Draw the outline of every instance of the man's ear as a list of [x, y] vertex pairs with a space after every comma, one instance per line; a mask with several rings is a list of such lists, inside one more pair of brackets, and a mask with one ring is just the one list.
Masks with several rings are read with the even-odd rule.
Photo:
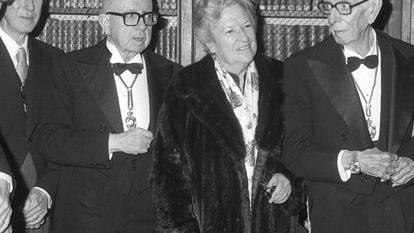
[[369, 2], [368, 2], [370, 5], [367, 12], [368, 13], [367, 17], [369, 25], [370, 24], [374, 23], [374, 22], [378, 16], [382, 7], [383, 1], [384, 0], [369, 0]]
[[103, 30], [104, 34], [109, 35], [110, 35], [110, 27], [109, 16], [106, 14], [99, 14], [98, 18], [99, 22], [100, 25]]

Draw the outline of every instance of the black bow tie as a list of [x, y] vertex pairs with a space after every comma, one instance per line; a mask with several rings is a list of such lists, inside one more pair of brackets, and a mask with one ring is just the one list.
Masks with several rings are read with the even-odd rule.
[[136, 74], [140, 74], [143, 67], [144, 66], [140, 63], [128, 63], [130, 64], [122, 63], [115, 63], [111, 65], [114, 73], [119, 76], [120, 75], [126, 70], [129, 70], [131, 73]]
[[367, 68], [372, 69], [378, 66], [378, 56], [376, 55], [370, 55], [372, 56], [368, 56], [364, 59], [361, 59], [357, 57], [348, 57], [347, 61], [347, 65], [350, 71], [352, 72], [359, 68], [360, 64], [364, 64]]

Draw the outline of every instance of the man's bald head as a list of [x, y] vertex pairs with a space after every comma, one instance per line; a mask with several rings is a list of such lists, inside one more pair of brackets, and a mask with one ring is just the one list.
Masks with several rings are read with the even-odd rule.
[[[102, 0], [102, 3], [103, 5], [100, 12], [102, 14], [104, 14], [109, 11], [113, 11], [116, 6], [114, 3], [122, 1], [123, 0]], [[157, 1], [153, 0], [147, 0], [152, 3], [154, 10], [157, 8]], [[3, 0], [4, 1], [10, 1], [8, 0]], [[2, 0], [1, 0], [0, 1], [1, 2]]]

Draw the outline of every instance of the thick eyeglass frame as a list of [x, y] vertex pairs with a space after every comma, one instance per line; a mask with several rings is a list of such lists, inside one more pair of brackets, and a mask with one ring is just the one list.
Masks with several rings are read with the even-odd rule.
[[[123, 17], [123, 22], [125, 26], [137, 26], [141, 18], [143, 18], [143, 21], [146, 26], [153, 26], [157, 24], [158, 20], [158, 14], [154, 12], [146, 12], [142, 14], [141, 14], [137, 12], [127, 12], [123, 13], [115, 12], [106, 12], [106, 14], [112, 15], [119, 16]], [[126, 20], [126, 16], [131, 14], [133, 15], [137, 15], [138, 17], [138, 18], [135, 24], [127, 24]], [[147, 22], [147, 20], [148, 18], [145, 17], [149, 15], [156, 19], [149, 22]]]
[[[351, 4], [348, 2], [338, 2], [334, 4], [328, 2], [322, 1], [318, 3], [318, 9], [325, 15], [329, 15], [332, 8], [335, 8], [338, 12], [339, 14], [344, 15], [350, 15], [352, 12], [352, 8], [353, 8], [364, 3], [368, 1], [369, 0], [364, 0], [356, 3], [352, 4]], [[347, 6], [347, 8], [343, 7], [342, 8], [338, 8], [338, 5]], [[326, 8], [323, 6], [330, 6], [330, 8]], [[344, 11], [344, 9], [347, 9], [347, 11]]]

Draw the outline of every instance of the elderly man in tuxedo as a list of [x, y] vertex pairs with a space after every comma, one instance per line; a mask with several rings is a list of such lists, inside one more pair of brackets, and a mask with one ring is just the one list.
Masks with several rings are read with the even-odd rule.
[[3, 111], [0, 115], [0, 145], [10, 166], [15, 185], [9, 184], [10, 190], [14, 190], [12, 200], [13, 212], [12, 223], [14, 232], [24, 232], [26, 228], [39, 228], [44, 221], [45, 216], [52, 204], [52, 200], [57, 184], [57, 172], [47, 168], [46, 162], [32, 145], [33, 133], [38, 124], [40, 117], [40, 105], [44, 92], [49, 89], [50, 67], [54, 56], [61, 51], [35, 39], [28, 35], [38, 23], [42, 8], [43, 0], [15, 0], [4, 3], [2, 11], [4, 13], [0, 21], [0, 107]]
[[44, 104], [47, 114], [38, 132], [38, 146], [49, 160], [59, 165], [60, 179], [55, 209], [53, 232], [60, 233], [81, 233], [90, 232], [109, 233], [120, 232], [143, 233], [152, 232], [155, 221], [149, 179], [149, 175], [152, 161], [151, 146], [158, 108], [162, 100], [164, 90], [171, 77], [179, 70], [180, 66], [146, 49], [150, 43], [153, 26], [158, 22], [158, 16], [151, 0], [104, 0], [102, 11], [99, 17], [100, 24], [107, 36], [105, 40], [90, 48], [67, 54], [60, 59], [60, 65], [56, 67], [51, 96]]
[[414, 141], [412, 137], [414, 102], [413, 62], [409, 59], [414, 53], [413, 46], [373, 29], [371, 25], [378, 15], [382, 6], [382, 0], [324, 0], [319, 2], [319, 8], [327, 17], [331, 35], [318, 45], [295, 54], [285, 62], [285, 84], [284, 89], [287, 96], [285, 106], [287, 133], [285, 141], [284, 163], [297, 175], [306, 178], [308, 182], [309, 208], [312, 231], [319, 233], [390, 233], [410, 233], [414, 231], [413, 203], [414, 151]]

